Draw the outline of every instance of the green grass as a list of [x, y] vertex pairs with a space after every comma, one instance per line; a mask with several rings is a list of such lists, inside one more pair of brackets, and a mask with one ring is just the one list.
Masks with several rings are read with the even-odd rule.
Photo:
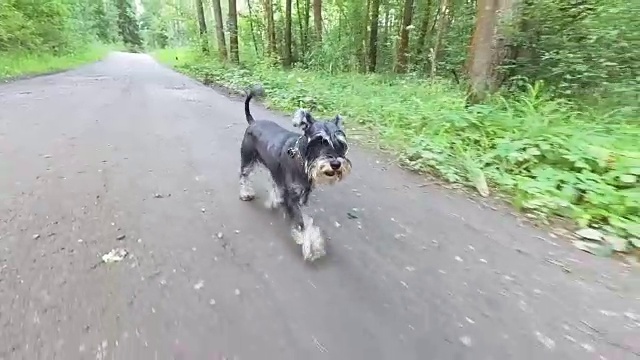
[[233, 67], [193, 54], [187, 48], [156, 51], [156, 59], [206, 83], [216, 83], [234, 90], [242, 90], [255, 83], [263, 84], [267, 93], [266, 104], [273, 108], [289, 112], [301, 106], [313, 109], [317, 115], [329, 116], [338, 111], [347, 118], [345, 122], [350, 134], [369, 139], [395, 153], [403, 166], [414, 171], [432, 173], [450, 182], [468, 185], [485, 195], [491, 189], [509, 197], [515, 207], [543, 220], [558, 216], [572, 219], [580, 227], [590, 226], [629, 239], [628, 248], [640, 247], [640, 154], [637, 144], [640, 137], [640, 127], [633, 115], [638, 109], [626, 109], [605, 113], [579, 108], [569, 102], [550, 99], [540, 85], [532, 86], [527, 93], [513, 95], [508, 98], [496, 96], [491, 102], [465, 109], [462, 93], [458, 87], [446, 82], [375, 75], [317, 73], [299, 70], [286, 71], [259, 63], [243, 68]]
[[48, 53], [30, 53], [24, 52], [0, 53], [0, 80], [8, 78], [42, 74], [74, 68], [78, 66], [94, 62], [103, 58], [112, 49], [104, 45], [93, 45], [59, 57]]

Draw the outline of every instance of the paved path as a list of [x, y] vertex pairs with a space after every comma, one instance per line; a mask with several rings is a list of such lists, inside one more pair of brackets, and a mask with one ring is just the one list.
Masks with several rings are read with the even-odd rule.
[[[238, 146], [245, 127], [242, 105], [162, 66], [146, 55], [114, 53], [102, 62], [70, 72], [0, 85], [0, 359], [132, 359], [370, 360], [531, 359], [640, 359], [640, 275], [611, 260], [593, 257], [569, 247], [566, 242], [520, 224], [515, 217], [423, 182], [365, 151], [353, 149], [354, 176], [338, 187], [318, 193], [311, 201], [316, 220], [332, 237], [329, 257], [315, 265], [305, 265], [280, 216], [263, 208], [260, 202], [240, 202], [237, 195]], [[121, 262], [102, 264], [99, 257], [117, 247], [128, 249], [129, 255]], [[289, 121], [255, 105], [253, 114]], [[346, 214], [357, 207], [356, 220]]]

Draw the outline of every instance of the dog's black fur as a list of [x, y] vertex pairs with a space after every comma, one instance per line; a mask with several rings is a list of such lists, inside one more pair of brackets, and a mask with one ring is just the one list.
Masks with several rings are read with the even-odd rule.
[[252, 200], [256, 195], [250, 187], [248, 177], [257, 165], [262, 165], [268, 169], [274, 184], [274, 190], [272, 194], [276, 206], [282, 205], [288, 217], [292, 221], [293, 231], [304, 232], [306, 225], [300, 208], [308, 203], [309, 196], [314, 187], [322, 183], [334, 183], [341, 180], [350, 173], [351, 163], [346, 157], [348, 146], [340, 114], [328, 121], [317, 121], [307, 110], [297, 109], [293, 119], [294, 126], [301, 128], [304, 132], [300, 134], [286, 130], [274, 122], [266, 120], [255, 120], [250, 111], [250, 102], [254, 96], [262, 95], [262, 88], [256, 86], [247, 95], [245, 102], [245, 114], [248, 124], [241, 146], [241, 166], [240, 173], [241, 199], [247, 201]]

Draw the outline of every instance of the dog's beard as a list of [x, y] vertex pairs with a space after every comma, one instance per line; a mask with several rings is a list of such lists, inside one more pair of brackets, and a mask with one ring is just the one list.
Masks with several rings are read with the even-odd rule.
[[311, 163], [308, 168], [309, 177], [314, 185], [332, 185], [342, 180], [350, 174], [352, 166], [350, 161], [346, 158], [336, 158], [342, 165], [337, 169], [332, 169], [329, 158], [320, 157]]

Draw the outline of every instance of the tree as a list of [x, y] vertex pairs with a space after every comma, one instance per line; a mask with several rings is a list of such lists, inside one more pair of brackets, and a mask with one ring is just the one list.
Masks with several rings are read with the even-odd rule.
[[290, 67], [292, 63], [292, 0], [286, 0], [285, 5], [285, 22], [284, 39], [285, 45], [284, 52], [283, 65], [286, 67]]
[[380, 0], [371, 0], [371, 12], [369, 44], [369, 72], [375, 72], [377, 64], [378, 38], [379, 12], [380, 4]]
[[368, 26], [370, 21], [369, 17], [371, 5], [371, 0], [367, 0], [366, 6], [364, 14], [356, 14], [363, 16], [358, 20], [362, 20], [362, 24], [358, 24], [361, 30], [359, 39], [357, 39], [356, 49], [355, 51], [359, 66], [359, 71], [364, 73], [367, 72], [367, 55], [366, 53], [367, 35]]
[[[301, 51], [303, 56], [307, 54], [307, 50], [309, 34], [309, 18], [310, 0], [296, 0], [296, 9], [298, 21], [299, 31], [299, 37], [301, 45]], [[302, 10], [300, 7], [300, 1], [304, 1], [304, 7]]]
[[[431, 64], [430, 75], [432, 78], [435, 77], [437, 68], [437, 60], [439, 59], [441, 42], [448, 25], [448, 18], [447, 14], [449, 10], [449, 0], [441, 0], [436, 26], [437, 26], [436, 35], [433, 48], [431, 55]], [[482, 0], [479, 1], [477, 6], [479, 7]]]
[[498, 90], [504, 79], [504, 73], [499, 69], [504, 62], [511, 57], [511, 53], [509, 44], [508, 27], [512, 25], [519, 5], [519, 0], [478, 0], [476, 23], [469, 50], [467, 66], [467, 74], [470, 80], [469, 95], [469, 102], [474, 103], [484, 100], [486, 96]]
[[237, 15], [236, 0], [229, 0], [228, 24], [229, 34], [229, 50], [231, 62], [239, 65], [239, 47], [238, 38]]
[[403, 19], [400, 32], [400, 39], [396, 56], [395, 73], [406, 73], [407, 69], [407, 57], [409, 50], [409, 32], [411, 24], [413, 13], [413, 0], [405, 0], [404, 4], [403, 13]]
[[91, 10], [92, 27], [98, 40], [107, 43], [111, 43], [116, 40], [117, 34], [115, 14], [109, 12], [107, 6], [103, 0], [92, 0], [89, 5]]
[[137, 51], [141, 50], [142, 46], [142, 39], [140, 35], [139, 26], [133, 10], [133, 4], [131, 0], [116, 0], [116, 6], [118, 13], [118, 20], [117, 22], [120, 36], [125, 45], [127, 45], [130, 50]]
[[215, 20], [216, 36], [218, 46], [218, 53], [220, 60], [225, 61], [227, 60], [227, 52], [225, 36], [223, 24], [223, 19], [221, 5], [220, 0], [212, 0], [212, 6]]
[[423, 55], [425, 50], [425, 46], [427, 37], [429, 33], [429, 29], [431, 25], [431, 14], [432, 0], [426, 0], [426, 3], [423, 8], [421, 24], [417, 41], [416, 46], [416, 61], [424, 61]]
[[277, 56], [277, 41], [276, 36], [274, 15], [273, 8], [273, 4], [272, 0], [264, 0], [263, 4], [264, 8], [267, 27], [267, 34], [268, 50], [269, 56]]
[[208, 54], [209, 50], [207, 38], [207, 29], [204, 11], [203, 0], [195, 0], [196, 11], [197, 11], [199, 33], [200, 37], [201, 49], [203, 53]]
[[322, 21], [322, 0], [313, 0], [313, 15], [315, 32], [316, 40], [318, 43], [322, 41], [323, 26]]

